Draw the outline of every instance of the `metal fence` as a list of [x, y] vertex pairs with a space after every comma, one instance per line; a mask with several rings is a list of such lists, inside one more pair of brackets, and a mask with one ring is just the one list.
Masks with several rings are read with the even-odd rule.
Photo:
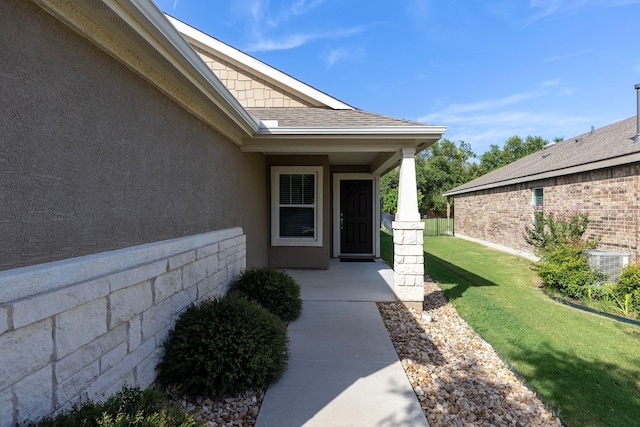
[[386, 230], [392, 231], [392, 223], [394, 220], [394, 215], [385, 212], [381, 212], [381, 225], [382, 227], [388, 229]]
[[[453, 236], [455, 231], [454, 228], [454, 218], [438, 217], [426, 217], [422, 219], [425, 224], [424, 236]], [[388, 213], [382, 212], [381, 217], [381, 226], [392, 232], [392, 223], [394, 220], [394, 216]]]
[[423, 221], [425, 223], [424, 236], [453, 236], [455, 232], [455, 223], [453, 218], [440, 217], [424, 218]]

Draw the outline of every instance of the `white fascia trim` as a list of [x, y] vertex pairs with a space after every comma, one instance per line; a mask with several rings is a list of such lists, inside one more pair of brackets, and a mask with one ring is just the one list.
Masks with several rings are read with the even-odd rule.
[[302, 94], [304, 98], [310, 98], [318, 103], [334, 109], [354, 109], [353, 107], [314, 88], [234, 48], [170, 16], [165, 14], [167, 18], [174, 26], [178, 31], [201, 48], [212, 51], [223, 59], [235, 64], [239, 64], [250, 69], [256, 74], [268, 81], [288, 87], [291, 92]]
[[[253, 119], [216, 76], [206, 65], [160, 10], [149, 0], [102, 0], [106, 4], [142, 36], [208, 98], [224, 111], [242, 128], [249, 134], [258, 132], [258, 126]], [[159, 34], [158, 38], [154, 37], [144, 25], [134, 18], [142, 16]]]
[[408, 136], [412, 138], [423, 136], [429, 139], [436, 137], [440, 138], [446, 131], [446, 127], [442, 126], [424, 127], [419, 126], [411, 127], [389, 126], [387, 127], [340, 128], [289, 128], [267, 127], [260, 127], [258, 136], [275, 135], [284, 136], [289, 135], [293, 136], [304, 135], [316, 135], [320, 137], [325, 137], [331, 135], [341, 136], [350, 135], [359, 135], [402, 138]]
[[423, 143], [422, 141], [408, 140], [400, 141], [378, 140], [374, 138], [369, 138], [365, 141], [360, 138], [351, 140], [339, 139], [311, 139], [313, 140], [288, 139], [284, 141], [267, 141], [263, 140], [256, 142], [244, 143], [241, 147], [241, 151], [246, 152], [257, 152], [274, 154], [293, 153], [333, 153], [350, 152], [354, 153], [387, 152], [396, 152], [408, 146], [416, 147]]
[[635, 154], [600, 161], [571, 167], [532, 175], [478, 186], [457, 191], [450, 191], [442, 194], [446, 197], [475, 192], [483, 190], [508, 186], [510, 185], [531, 182], [544, 179], [586, 172], [633, 163], [640, 162], [640, 153], [633, 153]]

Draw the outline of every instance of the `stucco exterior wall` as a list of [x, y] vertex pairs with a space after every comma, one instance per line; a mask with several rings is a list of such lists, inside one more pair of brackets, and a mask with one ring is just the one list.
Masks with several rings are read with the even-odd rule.
[[[14, 268], [244, 225], [243, 200], [259, 197], [260, 187], [243, 185], [245, 165], [264, 168], [259, 157], [247, 159], [236, 145], [190, 114], [142, 79], [31, 2], [9, 0], [0, 4], [0, 91], [1, 95], [0, 134], [0, 218], [0, 270]], [[267, 250], [252, 239], [251, 252], [257, 259], [251, 263], [264, 264]]]
[[242, 225], [247, 241], [247, 268], [263, 267], [268, 265], [269, 223], [270, 212], [269, 205], [269, 199], [268, 170], [265, 155], [258, 153], [245, 153], [243, 160], [242, 199]]
[[587, 237], [601, 237], [600, 249], [608, 249], [631, 254], [635, 261], [640, 261], [640, 164], [633, 164], [506, 187], [502, 188], [455, 196], [455, 233], [506, 246], [521, 251], [532, 252], [532, 248], [524, 241], [522, 235], [525, 225], [530, 224], [532, 219], [532, 188], [544, 187], [544, 207], [559, 212], [567, 212], [575, 208], [588, 212], [590, 216], [590, 225], [587, 232]]
[[240, 103], [244, 107], [310, 107], [309, 103], [281, 89], [254, 75], [243, 70], [212, 54], [194, 46], [195, 50]]
[[[269, 266], [281, 268], [301, 268], [328, 269], [331, 245], [331, 215], [330, 194], [331, 190], [329, 161], [328, 156], [301, 156], [267, 156], [267, 166], [323, 166], [322, 199], [323, 203], [322, 210], [322, 220], [323, 226], [321, 247], [305, 247], [269, 246]], [[269, 182], [269, 195], [271, 187], [270, 179], [266, 178]]]

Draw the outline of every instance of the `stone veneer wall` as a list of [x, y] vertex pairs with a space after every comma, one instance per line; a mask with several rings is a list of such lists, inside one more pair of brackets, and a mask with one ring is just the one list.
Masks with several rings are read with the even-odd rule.
[[245, 238], [240, 227], [218, 231], [28, 267], [0, 272], [0, 427], [10, 427], [15, 423], [34, 419], [67, 408], [80, 398], [100, 399], [116, 392], [124, 385], [146, 387], [155, 380], [155, 368], [162, 353], [161, 346], [178, 315], [193, 302], [225, 294], [231, 281], [245, 266]]
[[310, 107], [312, 105], [297, 97], [247, 72], [199, 48], [194, 46], [195, 50], [221, 81], [240, 103], [244, 108], [257, 107], [269, 107]]
[[524, 242], [522, 234], [525, 225], [530, 224], [532, 219], [532, 188], [544, 187], [544, 207], [562, 213], [576, 208], [589, 213], [590, 223], [587, 233], [588, 237], [601, 237], [600, 249], [608, 249], [631, 254], [634, 261], [640, 261], [640, 164], [634, 164], [598, 170], [496, 189], [455, 196], [455, 233], [461, 235], [509, 247], [520, 251], [531, 252], [532, 248]]
[[424, 231], [424, 222], [418, 222], [392, 221], [393, 232], [394, 252], [394, 291], [399, 300], [407, 302], [422, 302], [424, 299], [424, 251], [423, 247]]

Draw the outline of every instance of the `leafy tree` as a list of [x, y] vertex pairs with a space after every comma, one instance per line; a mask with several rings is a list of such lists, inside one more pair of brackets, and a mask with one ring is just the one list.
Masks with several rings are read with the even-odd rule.
[[[527, 136], [524, 140], [518, 136], [514, 136], [506, 141], [501, 149], [498, 145], [491, 145], [489, 150], [482, 155], [479, 164], [472, 161], [478, 157], [471, 149], [471, 145], [463, 141], [456, 143], [444, 138], [416, 156], [416, 181], [418, 192], [419, 207], [422, 214], [445, 214], [447, 207], [447, 200], [441, 194], [479, 176], [510, 163], [522, 157], [542, 149], [548, 142], [540, 137]], [[382, 177], [381, 182], [381, 197], [383, 210], [390, 213], [395, 213], [397, 208], [399, 173], [397, 169]]]
[[[476, 157], [469, 144], [461, 141], [457, 144], [444, 138], [415, 157], [418, 205], [422, 214], [428, 213], [442, 214], [446, 212], [447, 202], [442, 193], [466, 182], [476, 177], [478, 168], [476, 164], [470, 161]], [[395, 213], [397, 208], [399, 173], [397, 168], [381, 178], [381, 194], [382, 210], [391, 213]]]
[[[382, 210], [388, 213], [395, 214], [397, 210], [399, 181], [399, 168], [396, 168], [381, 178], [381, 198]], [[418, 158], [416, 158], [416, 172], [417, 178], [423, 175], [423, 167], [418, 166]], [[419, 207], [424, 197], [422, 192], [419, 188], [417, 193], [418, 203]]]
[[477, 176], [477, 166], [471, 160], [476, 157], [469, 144], [459, 140], [458, 144], [446, 139], [443, 139], [425, 150], [420, 156], [423, 160], [423, 167], [424, 178], [417, 178], [419, 189], [423, 192], [424, 196], [421, 206], [422, 213], [442, 214], [446, 212], [447, 199], [441, 194], [457, 186], [464, 184]]
[[548, 144], [548, 141], [539, 136], [527, 136], [524, 140], [520, 137], [516, 135], [506, 140], [502, 148], [492, 144], [487, 152], [481, 155], [479, 169], [481, 175], [513, 162], [534, 152], [538, 151]]
[[397, 210], [399, 175], [399, 170], [397, 168], [381, 177], [381, 202], [383, 211], [391, 214], [395, 214]]

